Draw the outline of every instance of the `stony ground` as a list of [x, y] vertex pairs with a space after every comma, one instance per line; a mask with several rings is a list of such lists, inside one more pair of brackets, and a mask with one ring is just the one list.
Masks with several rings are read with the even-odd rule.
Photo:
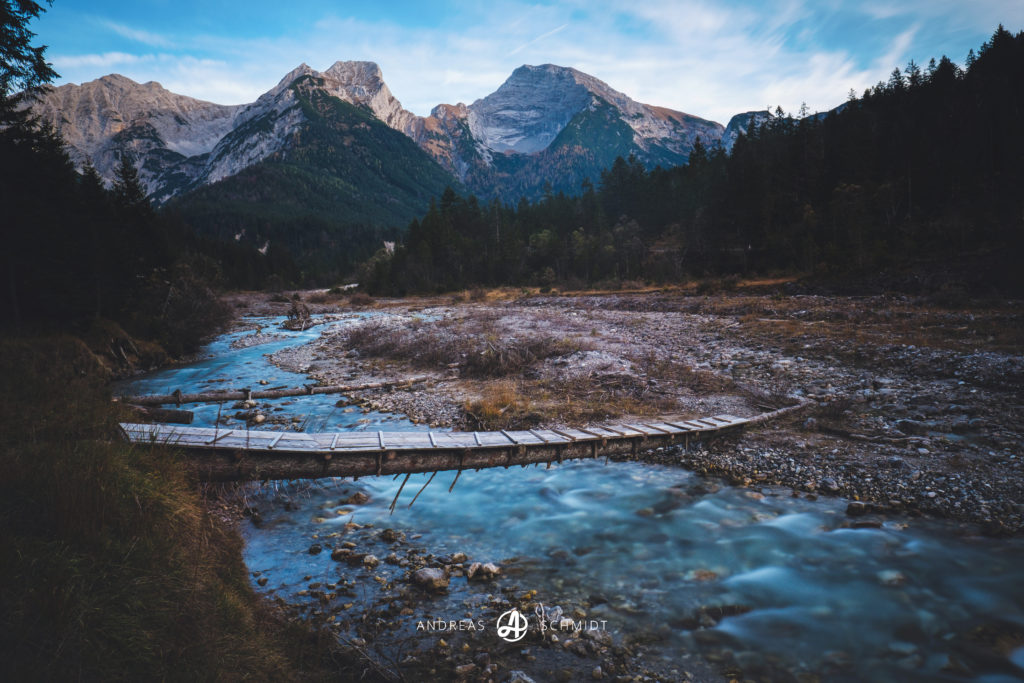
[[[919, 511], [983, 523], [991, 533], [1015, 533], [1024, 528], [1024, 454], [1022, 434], [1024, 371], [1024, 325], [1018, 302], [990, 302], [952, 310], [905, 297], [829, 297], [757, 293], [702, 296], [674, 291], [574, 296], [492, 293], [483, 301], [414, 299], [373, 302], [361, 308], [380, 312], [378, 328], [352, 342], [349, 330], [325, 333], [316, 343], [275, 354], [274, 362], [289, 369], [303, 371], [327, 383], [366, 383], [426, 375], [433, 381], [410, 390], [374, 391], [352, 397], [371, 409], [401, 412], [423, 423], [464, 428], [576, 424], [645, 415], [687, 418], [722, 413], [750, 416], [799, 400], [813, 399], [818, 405], [799, 417], [746, 432], [739, 440], [714, 442], [679, 456], [684, 465], [747, 484], [783, 484], [801, 493], [838, 495], [866, 504], [851, 506], [851, 513]], [[557, 355], [522, 360], [490, 376], [466, 358], [482, 349], [513, 347], [520, 340], [549, 340]], [[351, 311], [347, 300], [300, 294], [315, 313]], [[282, 313], [290, 303], [238, 298], [239, 310]]]

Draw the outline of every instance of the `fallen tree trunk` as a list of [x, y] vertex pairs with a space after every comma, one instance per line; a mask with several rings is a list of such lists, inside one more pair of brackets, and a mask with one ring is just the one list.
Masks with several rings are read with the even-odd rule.
[[816, 401], [810, 400], [805, 400], [797, 404], [761, 414], [749, 419], [747, 423], [748, 426], [755, 426], [773, 421], [783, 417], [799, 414], [817, 405]]
[[261, 390], [254, 391], [250, 389], [185, 394], [179, 391], [166, 395], [154, 395], [126, 396], [114, 399], [122, 402], [142, 406], [155, 406], [169, 404], [179, 405], [189, 403], [234, 401], [245, 400], [268, 399], [296, 396], [320, 394], [345, 393], [383, 388], [388, 389], [406, 387], [428, 381], [429, 377], [418, 377], [398, 382], [381, 382], [358, 385], [326, 385], [322, 386], [310, 385], [299, 388], [292, 388]]
[[170, 409], [134, 404], [129, 404], [129, 407], [141, 416], [156, 422], [178, 424], [192, 424], [194, 417], [193, 411]]

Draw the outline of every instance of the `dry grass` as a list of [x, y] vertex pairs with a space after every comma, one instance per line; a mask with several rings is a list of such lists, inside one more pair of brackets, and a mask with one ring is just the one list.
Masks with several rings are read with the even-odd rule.
[[668, 383], [677, 390], [682, 389], [688, 389], [694, 393], [705, 395], [727, 391], [735, 389], [735, 384], [731, 378], [722, 376], [708, 370], [698, 369], [675, 360], [661, 356], [649, 350], [646, 354], [631, 359], [635, 366], [641, 370], [649, 379], [662, 383]]
[[388, 321], [370, 321], [350, 330], [347, 337], [347, 345], [366, 356], [405, 361], [415, 366], [431, 368], [457, 367], [463, 377], [502, 377], [521, 373], [547, 358], [570, 354], [584, 347], [578, 341], [547, 336], [526, 335], [511, 337], [502, 335], [495, 321], [499, 317], [494, 313], [478, 315], [468, 320], [431, 322], [415, 321], [409, 325], [401, 326]]
[[376, 302], [370, 295], [363, 292], [357, 292], [348, 297], [348, 304], [353, 307], [366, 307], [371, 306]]
[[479, 398], [467, 400], [463, 407], [468, 425], [475, 430], [488, 431], [503, 429], [520, 429], [536, 426], [544, 417], [534, 409], [530, 401], [523, 396], [521, 387], [509, 380], [486, 384]]

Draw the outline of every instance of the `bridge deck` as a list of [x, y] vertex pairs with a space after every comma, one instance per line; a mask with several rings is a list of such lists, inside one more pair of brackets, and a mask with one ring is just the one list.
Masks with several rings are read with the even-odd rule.
[[744, 426], [750, 420], [729, 415], [683, 421], [635, 421], [580, 428], [494, 431], [490, 432], [445, 432], [439, 431], [302, 433], [298, 432], [190, 427], [164, 424], [121, 424], [127, 440], [140, 445], [168, 445], [185, 451], [201, 479], [213, 481], [286, 479], [407, 473], [529, 464], [628, 453], [701, 439]]

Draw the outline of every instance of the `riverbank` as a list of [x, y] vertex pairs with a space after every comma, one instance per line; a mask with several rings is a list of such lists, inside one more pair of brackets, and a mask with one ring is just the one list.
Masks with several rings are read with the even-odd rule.
[[150, 346], [129, 338], [110, 323], [90, 344], [70, 335], [6, 337], [0, 341], [0, 477], [0, 522], [7, 533], [0, 549], [0, 646], [5, 654], [0, 667], [4, 680], [330, 680], [341, 672], [361, 672], [358, 654], [341, 651], [330, 638], [320, 638], [307, 623], [258, 598], [249, 583], [238, 530], [210, 510], [214, 506], [167, 449], [134, 449], [119, 438], [117, 422], [126, 418], [124, 409], [110, 402], [108, 378], [146, 356]]
[[[1024, 462], [1020, 386], [1024, 386], [1023, 323], [1016, 302], [988, 302], [965, 308], [942, 308], [927, 300], [904, 297], [833, 297], [736, 292], [704, 296], [681, 291], [558, 296], [499, 291], [469, 297], [366, 301], [356, 308], [388, 313], [377, 322], [328, 332], [311, 344], [278, 352], [271, 360], [282, 368], [306, 373], [325, 383], [398, 382], [412, 375], [430, 375], [432, 383], [412, 390], [374, 391], [352, 397], [371, 409], [404, 413], [426, 424], [464, 428], [547, 427], [656, 415], [686, 418], [724, 412], [748, 417], [797, 400], [814, 400], [818, 406], [804, 415], [748, 432], [738, 439], [668, 456], [683, 465], [750, 486], [783, 485], [798, 495], [837, 495], [851, 500], [850, 515], [927, 513], [984, 525], [989, 533], [1019, 533], [1024, 526]], [[291, 300], [273, 302], [263, 295], [237, 295], [233, 304], [239, 312], [284, 313]], [[342, 313], [352, 310], [347, 299], [307, 292], [299, 297], [317, 313]]]

